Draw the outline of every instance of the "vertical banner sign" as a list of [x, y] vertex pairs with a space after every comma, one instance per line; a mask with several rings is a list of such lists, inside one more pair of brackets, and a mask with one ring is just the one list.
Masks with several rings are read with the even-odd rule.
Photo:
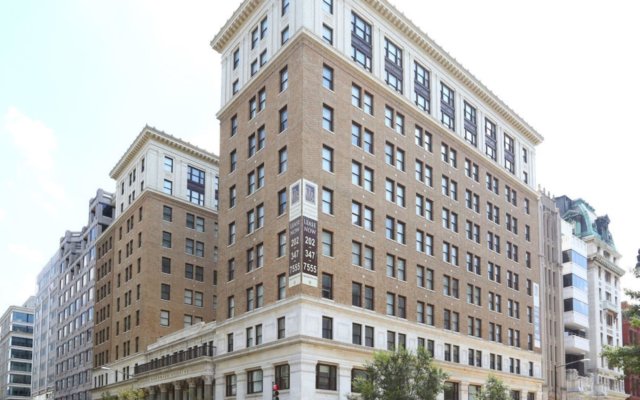
[[541, 342], [540, 319], [540, 301], [539, 284], [535, 283], [533, 285], [534, 316], [534, 345], [537, 349], [541, 347]]
[[317, 253], [318, 247], [318, 222], [317, 185], [311, 181], [299, 180], [291, 185], [289, 189], [290, 198], [289, 217], [289, 287], [295, 286], [301, 283], [312, 286], [317, 287], [318, 283], [318, 257]]
[[289, 253], [289, 288], [301, 284], [302, 263], [301, 258], [302, 208], [302, 201], [300, 193], [302, 185], [301, 180], [290, 185], [289, 192]]

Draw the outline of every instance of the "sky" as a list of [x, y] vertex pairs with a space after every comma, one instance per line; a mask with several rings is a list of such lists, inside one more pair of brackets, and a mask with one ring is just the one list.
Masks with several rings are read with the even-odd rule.
[[[219, 144], [216, 114], [220, 104], [220, 57], [208, 44], [242, 1], [238, 0], [121, 0], [99, 1], [65, 0], [50, 1], [16, 0], [0, 2], [0, 202], [0, 312], [12, 304], [21, 304], [36, 291], [36, 275], [57, 250], [60, 238], [66, 230], [80, 230], [87, 222], [88, 203], [99, 187], [112, 191], [116, 188], [108, 173], [146, 124], [217, 153]], [[586, 199], [599, 214], [608, 214], [623, 268], [633, 268], [640, 243], [636, 235], [640, 220], [638, 210], [640, 127], [636, 120], [640, 106], [640, 55], [638, 51], [640, 3], [632, 1], [552, 0], [526, 1], [496, 0], [392, 0], [393, 4], [546, 138], [537, 149], [538, 183], [552, 194]], [[638, 288], [639, 282], [627, 276], [623, 284]]]

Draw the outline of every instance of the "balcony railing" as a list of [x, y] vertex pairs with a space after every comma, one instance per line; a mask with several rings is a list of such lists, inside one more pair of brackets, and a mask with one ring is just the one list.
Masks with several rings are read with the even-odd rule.
[[213, 343], [206, 343], [199, 346], [194, 346], [184, 350], [156, 358], [144, 364], [139, 365], [134, 367], [134, 374], [136, 375], [171, 366], [204, 357], [212, 357], [216, 355], [216, 347], [211, 344]]

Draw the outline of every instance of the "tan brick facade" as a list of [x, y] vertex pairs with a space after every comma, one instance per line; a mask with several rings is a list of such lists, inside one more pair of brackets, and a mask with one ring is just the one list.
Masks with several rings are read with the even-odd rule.
[[[467, 315], [482, 319], [482, 337], [488, 339], [488, 322], [502, 324], [502, 342], [506, 345], [508, 328], [520, 330], [520, 348], [527, 350], [527, 337], [534, 334], [533, 324], [527, 322], [527, 307], [533, 307], [533, 298], [527, 292], [527, 280], [539, 283], [537, 194], [445, 129], [432, 117], [421, 113], [411, 104], [314, 40], [301, 35], [248, 86], [221, 114], [221, 208], [221, 247], [226, 247], [229, 223], [236, 222], [236, 242], [222, 251], [219, 292], [220, 321], [226, 317], [227, 297], [235, 295], [235, 316], [241, 315], [246, 309], [244, 290], [259, 283], [265, 284], [265, 304], [275, 302], [277, 287], [276, 275], [287, 272], [287, 258], [275, 258], [277, 250], [277, 233], [288, 228], [287, 215], [277, 216], [277, 192], [302, 177], [332, 190], [334, 215], [319, 213], [319, 232], [326, 230], [333, 232], [334, 257], [319, 256], [319, 273], [333, 274], [335, 302], [351, 306], [351, 283], [356, 282], [375, 287], [375, 312], [385, 314], [386, 293], [390, 292], [407, 297], [407, 320], [416, 322], [416, 300], [435, 305], [436, 327], [443, 328], [443, 309], [460, 312], [460, 333], [466, 335]], [[351, 247], [353, 239], [375, 248], [375, 271], [351, 265]], [[375, 209], [374, 233], [351, 224], [351, 205], [354, 200]], [[373, 193], [351, 183], [351, 161], [356, 161], [374, 170], [375, 180]], [[352, 121], [374, 132], [374, 150], [372, 155], [351, 144]], [[374, 96], [374, 115], [370, 116], [351, 104], [351, 90], [353, 82]], [[385, 238], [385, 219], [387, 215], [406, 223], [405, 246]], [[246, 212], [260, 203], [265, 204], [265, 227], [251, 234], [246, 234]], [[246, 273], [246, 250], [262, 241], [265, 245], [265, 267]], [[387, 178], [405, 186], [405, 208], [385, 201], [385, 182]], [[265, 148], [247, 160], [247, 138], [262, 125], [266, 125], [267, 137]], [[387, 277], [385, 272], [386, 254], [406, 259], [406, 280]], [[247, 195], [247, 174], [263, 162], [266, 168], [264, 188]], [[415, 251], [415, 237], [417, 228], [434, 236], [433, 257]], [[385, 142], [404, 150], [404, 172], [385, 163]], [[416, 264], [435, 270], [434, 291], [426, 290], [416, 285]], [[404, 115], [404, 136], [385, 126], [385, 109], [387, 105]], [[427, 164], [433, 168], [433, 188], [417, 182], [414, 176], [415, 159]], [[415, 201], [416, 193], [433, 200], [433, 222], [415, 215]], [[266, 87], [266, 109], [249, 121], [249, 99], [257, 94], [262, 87]], [[414, 144], [414, 129], [417, 125], [432, 134], [432, 153]], [[442, 227], [441, 213], [443, 207], [458, 214], [458, 234]], [[445, 241], [458, 247], [458, 267], [442, 261], [442, 245]], [[443, 275], [459, 279], [459, 300], [443, 294]], [[441, 194], [441, 176], [457, 181], [457, 202]], [[457, 169], [440, 160], [441, 142], [457, 150]], [[482, 306], [469, 305], [466, 300], [467, 283], [480, 287], [482, 292]], [[322, 129], [322, 107], [324, 103], [334, 109], [334, 133]], [[334, 174], [322, 170], [322, 145], [333, 148]], [[467, 251], [481, 258], [481, 275], [469, 272], [464, 265]], [[487, 296], [490, 291], [502, 295], [502, 313], [488, 311]], [[480, 226], [480, 244], [467, 239], [465, 232], [466, 219]], [[288, 298], [301, 292], [320, 298], [322, 289], [302, 285], [288, 290]], [[334, 70], [334, 91], [322, 87], [323, 63]], [[465, 193], [467, 189], [479, 196], [479, 214], [465, 207]], [[288, 152], [288, 170], [278, 176], [278, 151], [286, 144]], [[501, 284], [487, 279], [487, 262], [501, 265]], [[500, 236], [501, 254], [487, 249], [487, 231]], [[278, 133], [278, 110], [287, 105], [289, 125], [284, 132]], [[499, 208], [499, 224], [488, 221], [485, 208], [488, 201]], [[465, 176], [465, 158], [479, 166], [478, 181]], [[520, 319], [507, 317], [507, 300], [519, 301]], [[279, 94], [279, 70], [288, 67], [289, 88]], [[487, 172], [499, 180], [499, 195], [486, 189], [485, 182]], [[518, 235], [508, 231], [505, 226], [507, 213], [518, 219]], [[519, 291], [507, 287], [507, 271], [519, 274]], [[506, 257], [507, 241], [518, 246], [518, 263]], [[235, 280], [227, 282], [225, 270], [231, 257], [235, 260]], [[229, 174], [229, 153], [235, 149], [238, 156], [237, 170]], [[506, 201], [505, 184], [517, 192], [517, 206]], [[229, 189], [234, 184], [237, 189], [236, 207], [229, 209]], [[235, 114], [238, 119], [238, 132], [230, 138], [230, 119]], [[525, 267], [525, 252], [530, 254], [531, 266]], [[525, 240], [525, 226], [528, 226], [530, 240]], [[525, 212], [525, 201], [529, 201], [529, 213]]]

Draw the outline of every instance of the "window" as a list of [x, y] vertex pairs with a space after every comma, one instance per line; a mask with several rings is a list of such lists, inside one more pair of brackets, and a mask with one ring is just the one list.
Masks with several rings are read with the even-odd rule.
[[333, 29], [325, 24], [323, 24], [322, 29], [322, 37], [323, 41], [330, 45], [333, 45]]
[[441, 122], [448, 128], [453, 131], [455, 131], [455, 101], [454, 99], [455, 93], [453, 90], [443, 83], [441, 83], [441, 91], [440, 95], [441, 105]]
[[386, 105], [385, 110], [385, 125], [390, 128], [395, 130], [398, 134], [404, 135], [404, 115], [400, 113], [395, 111], [392, 107]]
[[282, 365], [275, 365], [275, 384], [278, 385], [279, 390], [286, 390], [290, 388], [290, 368], [288, 364]]
[[423, 217], [431, 221], [433, 220], [433, 201], [419, 194], [416, 194], [416, 215]]
[[325, 214], [333, 215], [333, 191], [327, 188], [323, 187], [322, 190], [322, 212], [327, 213]]
[[279, 132], [282, 132], [287, 129], [288, 125], [288, 113], [287, 106], [285, 106], [279, 110]]
[[169, 284], [161, 284], [161, 299], [164, 300], [170, 300], [170, 292], [171, 288]]
[[290, 38], [290, 34], [289, 27], [288, 25], [284, 27], [281, 32], [281, 45], [284, 45]]
[[328, 172], [332, 172], [334, 171], [333, 166], [333, 149], [327, 146], [323, 146], [322, 151], [322, 169]]
[[465, 139], [471, 144], [476, 148], [478, 143], [477, 138], [477, 128], [476, 109], [464, 100], [464, 123]]
[[403, 93], [403, 75], [402, 50], [394, 43], [385, 37], [385, 80], [387, 84], [399, 93]]
[[432, 152], [432, 134], [424, 129], [417, 125], [415, 127], [415, 144], [420, 147], [427, 151]]
[[334, 365], [321, 364], [319, 363], [316, 367], [316, 389], [327, 390], [331, 390], [335, 391], [337, 386], [337, 367]]
[[323, 229], [322, 234], [322, 254], [325, 256], [333, 257], [333, 233], [329, 231]]
[[504, 157], [505, 167], [509, 172], [514, 173], [515, 171], [515, 160], [514, 139], [508, 135], [504, 134]]
[[282, 148], [281, 148], [278, 153], [278, 172], [279, 174], [283, 173], [287, 170], [288, 164], [288, 155], [287, 148], [286, 146]]
[[163, 326], [169, 326], [170, 324], [170, 312], [165, 310], [161, 310], [160, 313], [160, 325]]
[[497, 160], [497, 129], [496, 124], [489, 120], [490, 119], [485, 119], [485, 152], [488, 157], [495, 161]]
[[333, 91], [334, 87], [334, 72], [333, 68], [330, 67], [325, 64], [323, 64], [323, 68], [322, 77], [323, 87], [332, 91]]
[[162, 273], [170, 274], [171, 272], [171, 259], [166, 257], [162, 257], [161, 264], [161, 269]]
[[430, 113], [430, 79], [429, 72], [423, 66], [416, 62], [414, 62], [414, 101], [417, 107], [423, 111]]
[[325, 273], [322, 273], [322, 297], [328, 299], [333, 299], [333, 276], [329, 274]]
[[323, 316], [322, 319], [322, 338], [327, 339], [333, 339], [333, 318], [325, 316]]
[[333, 0], [322, 0], [322, 7], [323, 11], [329, 14], [333, 14]]
[[277, 280], [278, 285], [277, 300], [282, 300], [282, 299], [286, 298], [286, 285], [287, 281], [286, 274], [280, 274], [282, 275], [278, 275]]
[[167, 156], [165, 156], [164, 159], [164, 169], [166, 172], [173, 173], [173, 165], [174, 167], [173, 159]]
[[249, 394], [258, 393], [262, 393], [263, 389], [263, 371], [260, 369], [247, 372], [247, 393]]
[[323, 104], [322, 117], [322, 127], [326, 130], [332, 132], [334, 131], [334, 121], [333, 123], [334, 112], [333, 108], [332, 108], [325, 104]]
[[372, 38], [372, 28], [370, 24], [365, 21], [358, 15], [352, 12], [352, 32], [351, 39], [352, 59], [366, 70], [371, 72]]
[[235, 170], [237, 166], [237, 152], [235, 149], [230, 152], [229, 160], [230, 162], [230, 172], [236, 171]]
[[173, 185], [171, 180], [164, 179], [163, 190], [164, 193], [167, 194], [172, 195], [173, 190], [172, 189]]
[[166, 248], [171, 248], [172, 246], [172, 235], [170, 232], [164, 231], [163, 230], [162, 237], [162, 246]]
[[235, 313], [235, 301], [234, 296], [230, 296], [228, 297], [227, 306], [227, 318], [231, 318], [234, 317]]
[[405, 233], [405, 223], [392, 217], [387, 216], [385, 222], [385, 232], [386, 238], [392, 240], [396, 241], [401, 244], [406, 244]]
[[457, 168], [457, 151], [445, 143], [441, 143], [441, 160], [455, 168]]
[[288, 12], [290, 4], [290, 0], [281, 0], [281, 16], [285, 16]]
[[395, 316], [396, 314], [395, 298], [395, 294], [388, 292], [387, 291], [386, 298], [386, 314], [391, 316]]
[[401, 148], [397, 147], [387, 141], [385, 144], [385, 162], [389, 165], [394, 166], [401, 171], [405, 171], [405, 152]]
[[[237, 392], [236, 391], [236, 377], [235, 373], [230, 375], [226, 375], [225, 378], [225, 395], [228, 396], [236, 396]], [[232, 338], [233, 334], [229, 334]]]
[[420, 230], [416, 230], [416, 251], [427, 254], [428, 255], [433, 256], [433, 236], [424, 232]]
[[447, 275], [443, 275], [443, 294], [447, 296], [456, 297], [454, 298], [459, 298], [459, 280], [451, 277]]
[[363, 129], [362, 126], [352, 121], [351, 138], [351, 143], [355, 146], [359, 147], [371, 154], [375, 153], [374, 152], [373, 143], [373, 133], [367, 129]]
[[166, 206], [167, 205], [163, 206], [163, 220], [168, 222], [172, 222], [172, 207]]
[[286, 332], [286, 322], [285, 317], [281, 317], [277, 319], [277, 339], [281, 339], [285, 338]]
[[229, 208], [231, 208], [235, 207], [237, 193], [235, 185], [234, 185], [229, 188]]
[[285, 66], [284, 68], [280, 70], [280, 92], [282, 92], [288, 88], [288, 66]]

